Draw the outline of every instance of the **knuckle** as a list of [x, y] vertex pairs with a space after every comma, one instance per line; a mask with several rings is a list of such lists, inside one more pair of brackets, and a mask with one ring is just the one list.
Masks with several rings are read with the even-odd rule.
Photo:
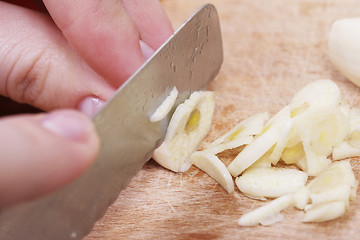
[[39, 99], [41, 99], [43, 94], [47, 79], [49, 75], [50, 69], [51, 64], [47, 56], [46, 50], [41, 50], [31, 54], [24, 53], [20, 53], [19, 57], [16, 58], [5, 80], [6, 92], [9, 97], [21, 103], [27, 103], [36, 106]]

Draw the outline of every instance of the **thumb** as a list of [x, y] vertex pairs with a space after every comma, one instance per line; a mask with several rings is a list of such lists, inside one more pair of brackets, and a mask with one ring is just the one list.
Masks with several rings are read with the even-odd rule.
[[30, 199], [54, 190], [73, 180], [83, 172], [93, 161], [96, 157], [99, 149], [99, 142], [93, 126], [90, 120], [80, 113], [72, 110], [59, 110], [47, 114], [31, 115], [26, 115], [11, 117], [7, 117], [0, 120], [0, 147], [1, 151], [0, 166], [0, 207], [22, 200]]

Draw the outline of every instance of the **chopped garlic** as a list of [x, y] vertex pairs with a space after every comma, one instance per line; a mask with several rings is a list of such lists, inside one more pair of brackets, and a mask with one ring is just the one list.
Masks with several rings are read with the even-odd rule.
[[273, 200], [265, 205], [245, 214], [238, 220], [238, 224], [241, 226], [255, 226], [259, 224], [261, 222], [275, 215], [276, 215], [288, 207], [293, 205], [294, 201], [293, 197], [290, 193], [289, 195], [285, 195], [274, 200]]
[[341, 101], [341, 94], [340, 90], [337, 85], [333, 81], [329, 80], [317, 80], [308, 84], [295, 94], [290, 104], [290, 110], [292, 114], [292, 118], [296, 116], [311, 108], [316, 108], [324, 106], [338, 106]]
[[242, 173], [246, 169], [254, 163], [272, 147], [276, 142], [280, 133], [279, 126], [271, 127], [263, 132], [263, 133], [257, 136], [252, 143], [246, 146], [237, 156], [231, 163], [228, 167], [229, 172], [235, 177]]
[[234, 185], [233, 180], [231, 176], [226, 167], [218, 157], [210, 153], [201, 151], [200, 151], [193, 153], [190, 158], [193, 164], [200, 169], [205, 172], [211, 177], [217, 181], [226, 191], [230, 194], [234, 192]]
[[333, 150], [332, 156], [333, 160], [340, 160], [352, 157], [359, 156], [360, 156], [360, 148], [351, 146], [348, 142], [344, 141], [343, 143], [338, 146], [336, 146]]
[[211, 147], [216, 146], [233, 141], [239, 138], [241, 139], [245, 137], [252, 136], [260, 133], [263, 128], [265, 123], [268, 119], [270, 115], [266, 112], [258, 114], [257, 114], [250, 117], [244, 120], [239, 123], [233, 128], [228, 132], [214, 141], [208, 146]]
[[191, 154], [197, 147], [203, 138], [207, 135], [210, 128], [214, 110], [214, 94], [211, 92], [199, 91], [193, 93], [185, 102], [177, 107], [170, 121], [164, 141], [160, 147], [155, 150], [153, 157], [160, 165], [175, 172], [185, 172], [192, 164], [189, 158]]
[[346, 210], [348, 207], [348, 205], [346, 201], [334, 201], [332, 202], [326, 202], [313, 206], [310, 208], [306, 210], [306, 213], [303, 222], [320, 222], [329, 221], [337, 218], [345, 214]]
[[150, 121], [153, 122], [157, 122], [165, 118], [171, 110], [173, 107], [177, 98], [178, 94], [177, 88], [175, 87], [174, 87], [169, 94], [169, 96], [165, 98], [165, 99], [150, 117]]
[[295, 169], [277, 168], [272, 167], [270, 168], [252, 168], [245, 171], [242, 176], [236, 178], [236, 184], [240, 191], [249, 196], [253, 196], [257, 198], [274, 198], [282, 196], [287, 194], [292, 193], [304, 187], [307, 180], [307, 174], [301, 171]]

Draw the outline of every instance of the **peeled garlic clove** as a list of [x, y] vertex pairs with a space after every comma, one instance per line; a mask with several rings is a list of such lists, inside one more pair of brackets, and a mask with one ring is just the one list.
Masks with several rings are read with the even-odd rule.
[[230, 194], [234, 192], [234, 185], [232, 177], [223, 163], [218, 157], [212, 154], [206, 152], [200, 151], [193, 153], [190, 158], [193, 164], [200, 169], [206, 173], [215, 180]]
[[328, 39], [328, 46], [330, 58], [333, 64], [351, 81], [356, 85], [360, 86], [360, 24], [360, 18], [350, 18], [338, 20], [334, 22], [331, 28]]
[[331, 202], [327, 202], [315, 205], [306, 210], [306, 213], [303, 222], [320, 222], [329, 221], [337, 218], [345, 214], [346, 210], [348, 207], [348, 202], [346, 201], [335, 201]]
[[245, 171], [242, 176], [236, 178], [236, 184], [240, 191], [247, 195], [256, 196], [260, 198], [264, 197], [273, 198], [279, 197], [296, 191], [305, 186], [307, 179], [307, 174], [301, 171], [295, 169], [277, 168], [272, 167], [270, 168], [252, 168]]
[[216, 146], [221, 144], [228, 143], [240, 138], [241, 139], [245, 137], [252, 136], [257, 134], [260, 133], [263, 128], [265, 123], [268, 119], [270, 115], [266, 112], [254, 115], [248, 118], [247, 118], [239, 123], [233, 128], [228, 132], [211, 143], [209, 146], [210, 147]]
[[170, 92], [168, 97], [165, 98], [165, 99], [150, 117], [150, 121], [153, 122], [157, 122], [165, 118], [171, 110], [175, 103], [176, 99], [178, 95], [178, 92], [176, 87], [174, 87], [171, 92]]
[[265, 221], [275, 215], [278, 215], [280, 212], [288, 207], [293, 205], [294, 199], [293, 201], [293, 196], [290, 194], [275, 199], [261, 207], [258, 208], [250, 212], [245, 214], [238, 220], [238, 224], [241, 226], [255, 226], [259, 224], [261, 222], [267, 222]]
[[338, 106], [341, 101], [341, 94], [340, 90], [337, 85], [333, 81], [329, 80], [317, 80], [310, 83], [305, 86], [295, 94], [289, 106], [290, 106], [291, 117], [295, 117], [307, 110], [307, 109], [325, 106]]
[[199, 91], [193, 93], [185, 102], [177, 107], [170, 121], [164, 141], [154, 152], [153, 158], [162, 166], [175, 172], [184, 172], [191, 166], [191, 162], [189, 159], [190, 154], [195, 151], [198, 145], [209, 132], [214, 111], [214, 96], [213, 92]]

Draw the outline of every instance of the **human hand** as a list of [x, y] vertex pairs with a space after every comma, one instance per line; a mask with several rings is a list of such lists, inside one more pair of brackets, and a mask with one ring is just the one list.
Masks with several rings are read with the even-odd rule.
[[74, 179], [86, 169], [96, 157], [99, 149], [99, 142], [91, 121], [84, 115], [74, 110], [54, 110], [61, 108], [72, 108], [79, 109], [89, 115], [93, 115], [104, 102], [113, 95], [117, 88], [142, 65], [146, 59], [172, 34], [172, 27], [158, 0], [43, 0], [51, 16], [0, 1], [0, 94], [22, 103], [27, 103], [51, 113], [7, 117], [0, 119], [0, 146], [1, 151], [0, 166], [0, 207], [14, 202], [35, 197], [44, 194], [60, 187]]

